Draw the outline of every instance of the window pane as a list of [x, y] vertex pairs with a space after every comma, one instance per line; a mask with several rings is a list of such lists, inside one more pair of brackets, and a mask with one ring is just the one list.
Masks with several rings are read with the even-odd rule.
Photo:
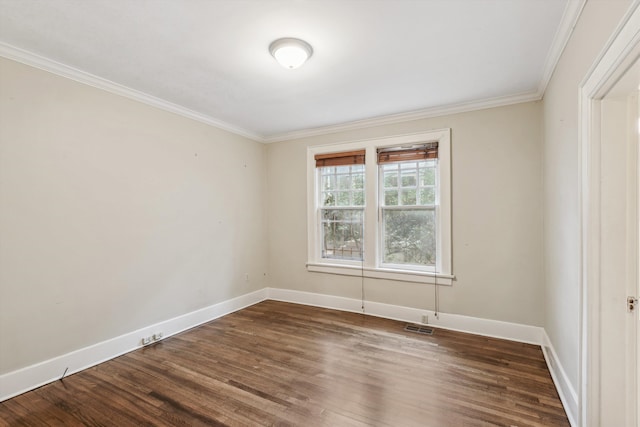
[[385, 193], [385, 206], [397, 206], [398, 204], [398, 191], [396, 190], [386, 190]]
[[431, 187], [427, 187], [425, 188], [421, 188], [420, 193], [420, 204], [423, 205], [431, 205], [435, 204], [435, 188]]
[[431, 167], [427, 168], [422, 168], [420, 171], [421, 180], [420, 178], [421, 185], [425, 186], [430, 185], [435, 185], [435, 168]]
[[416, 185], [416, 171], [403, 171], [402, 176], [402, 186], [405, 187], [415, 187]]
[[323, 175], [328, 175], [335, 174], [335, 167], [331, 166], [321, 167], [321, 171]]
[[384, 172], [384, 187], [387, 188], [397, 187], [398, 185], [398, 175], [396, 171], [391, 171], [393, 172]]
[[364, 187], [364, 174], [353, 174], [352, 177], [352, 189], [363, 189]]
[[335, 188], [335, 180], [333, 175], [323, 175], [322, 180], [322, 189], [326, 191], [327, 190], [334, 190]]
[[364, 206], [364, 191], [354, 191], [353, 194], [353, 205], [356, 206]]
[[339, 191], [341, 192], [336, 192], [337, 200], [337, 206], [349, 206], [351, 205], [349, 195], [350, 197], [350, 193], [347, 191]]
[[401, 197], [402, 205], [405, 206], [416, 205], [416, 190], [414, 189], [403, 189], [401, 193]]
[[348, 175], [338, 175], [338, 188], [342, 190], [346, 190], [350, 189], [350, 176]]
[[336, 201], [336, 197], [334, 193], [329, 192], [325, 192], [323, 193], [322, 194], [322, 205], [325, 206], [335, 206]]
[[361, 260], [363, 252], [362, 240], [363, 228], [363, 209], [322, 209], [322, 238], [323, 242], [322, 257], [327, 258]]
[[350, 166], [339, 166], [337, 167], [336, 168], [336, 173], [341, 174], [348, 174], [350, 171]]
[[410, 162], [401, 162], [397, 164], [399, 164], [401, 169], [403, 170], [412, 169], [417, 167], [417, 163], [412, 161], [408, 161]]
[[383, 262], [387, 263], [421, 265], [426, 266], [435, 265], [435, 212], [431, 210], [383, 210], [383, 219], [384, 247]]

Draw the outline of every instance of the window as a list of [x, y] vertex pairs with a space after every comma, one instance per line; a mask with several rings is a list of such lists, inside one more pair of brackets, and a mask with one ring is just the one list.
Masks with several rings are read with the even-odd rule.
[[362, 260], [363, 256], [362, 240], [364, 231], [363, 225], [364, 211], [364, 168], [365, 151], [314, 156], [318, 170], [319, 197], [318, 204], [319, 223], [321, 231], [322, 253], [322, 258], [333, 259]]
[[309, 259], [307, 268], [311, 271], [382, 278], [429, 283], [452, 284], [451, 261], [450, 172], [450, 129], [445, 129], [417, 134], [350, 143], [312, 147], [308, 148], [308, 253]]
[[436, 198], [437, 142], [414, 147], [404, 148], [378, 149], [378, 157], [380, 188], [379, 202], [381, 213], [382, 264], [401, 264], [414, 267], [428, 266], [435, 267], [437, 258], [435, 216]]

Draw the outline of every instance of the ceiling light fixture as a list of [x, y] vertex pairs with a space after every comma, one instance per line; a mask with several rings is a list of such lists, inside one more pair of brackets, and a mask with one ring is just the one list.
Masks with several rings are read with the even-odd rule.
[[294, 69], [299, 67], [305, 63], [311, 56], [313, 52], [312, 46], [302, 40], [294, 38], [282, 38], [272, 42], [269, 47], [269, 50], [272, 56], [284, 67], [290, 69]]

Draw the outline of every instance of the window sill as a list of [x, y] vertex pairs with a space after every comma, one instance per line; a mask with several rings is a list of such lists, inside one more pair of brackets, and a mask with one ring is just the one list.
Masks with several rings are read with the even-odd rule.
[[307, 270], [311, 272], [315, 272], [351, 276], [391, 280], [428, 284], [433, 284], [451, 286], [455, 276], [441, 273], [436, 274], [428, 272], [367, 267], [363, 268], [358, 266], [322, 263], [307, 263]]

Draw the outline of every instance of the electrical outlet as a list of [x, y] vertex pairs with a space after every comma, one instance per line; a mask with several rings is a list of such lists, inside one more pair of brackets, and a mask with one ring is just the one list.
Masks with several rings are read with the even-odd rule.
[[422, 318], [422, 322], [423, 324], [427, 324], [429, 323], [428, 320], [428, 315], [423, 315]]
[[146, 345], [150, 344], [152, 340], [151, 337], [143, 337], [142, 340], [142, 345]]
[[249, 274], [247, 273], [245, 273], [245, 281], [248, 282], [249, 280]]
[[161, 332], [157, 332], [159, 333], [155, 333], [152, 338], [153, 338], [154, 341], [157, 341], [163, 338], [161, 337], [163, 336]]

